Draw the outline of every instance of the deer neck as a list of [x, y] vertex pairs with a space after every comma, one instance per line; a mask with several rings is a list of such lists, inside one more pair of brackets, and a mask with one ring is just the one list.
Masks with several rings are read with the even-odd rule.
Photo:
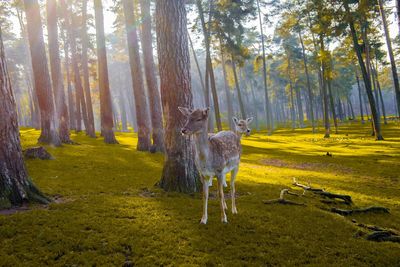
[[209, 148], [208, 131], [207, 126], [202, 132], [196, 135], [194, 139], [196, 148], [196, 160], [200, 162], [198, 163], [205, 163], [209, 157]]

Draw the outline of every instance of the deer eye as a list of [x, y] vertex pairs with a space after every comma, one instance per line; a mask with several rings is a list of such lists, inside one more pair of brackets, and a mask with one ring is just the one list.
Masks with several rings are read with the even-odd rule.
[[199, 121], [197, 122], [202, 121], [202, 119], [198, 119], [195, 121]]

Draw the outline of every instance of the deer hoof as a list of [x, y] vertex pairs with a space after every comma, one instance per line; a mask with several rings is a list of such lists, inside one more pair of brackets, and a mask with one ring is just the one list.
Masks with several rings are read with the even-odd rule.
[[238, 213], [236, 207], [233, 207], [232, 210], [232, 214], [237, 214]]
[[207, 218], [205, 217], [203, 217], [200, 222], [200, 224], [207, 224]]
[[221, 222], [225, 224], [229, 223], [228, 222], [227, 218], [225, 217], [221, 219]]

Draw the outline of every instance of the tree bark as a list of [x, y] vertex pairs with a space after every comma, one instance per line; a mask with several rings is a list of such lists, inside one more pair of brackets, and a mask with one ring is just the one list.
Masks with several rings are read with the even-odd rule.
[[70, 138], [69, 123], [69, 119], [68, 108], [66, 104], [63, 80], [61, 72], [60, 54], [58, 40], [58, 27], [57, 23], [58, 19], [57, 0], [47, 0], [46, 4], [47, 12], [47, 18], [48, 40], [50, 63], [51, 75], [54, 93], [55, 101], [55, 106], [57, 115], [58, 123], [59, 135], [62, 142], [69, 144], [72, 142]]
[[163, 152], [164, 150], [164, 131], [163, 124], [161, 100], [156, 77], [155, 65], [154, 61], [152, 39], [152, 34], [151, 29], [152, 29], [150, 9], [150, 1], [146, 0], [140, 0], [141, 13], [143, 21], [142, 20], [141, 35], [141, 39], [143, 54], [143, 59], [146, 81], [148, 90], [148, 94], [150, 109], [152, 132], [153, 150]]
[[56, 146], [61, 146], [61, 141], [55, 126], [55, 117], [53, 97], [49, 71], [48, 69], [41, 19], [39, 5], [37, 0], [24, 0], [24, 4], [26, 13], [28, 38], [29, 40], [32, 63], [33, 74], [35, 86], [35, 90], [38, 100], [40, 109], [41, 121], [41, 133], [38, 141], [42, 143], [52, 144]]
[[113, 130], [113, 114], [109, 84], [106, 49], [104, 29], [104, 22], [102, 2], [101, 0], [94, 0], [95, 14], [96, 36], [97, 55], [98, 61], [98, 76], [99, 80], [100, 102], [101, 124], [101, 131], [104, 138], [104, 142], [108, 144], [117, 144]]
[[[384, 30], [387, 47], [390, 60], [393, 79], [394, 88], [397, 101], [397, 106], [398, 116], [400, 116], [400, 88], [399, 81], [396, 64], [394, 57], [388, 26], [385, 12], [382, 0], [378, 0], [379, 4], [379, 7], [382, 19]], [[397, 15], [399, 16], [400, 15], [399, 4], [399, 0], [396, 0], [397, 10]], [[398, 16], [399, 31], [400, 29], [400, 19]]]
[[187, 35], [187, 22], [185, 4], [185, 0], [165, 0], [156, 2], [156, 15], [157, 47], [159, 62], [159, 67], [161, 86], [161, 95], [165, 124], [165, 160], [160, 185], [165, 191], [194, 192], [199, 191], [198, 182], [199, 175], [194, 163], [194, 144], [192, 138], [187, 138], [181, 135], [180, 131], [186, 119], [178, 109], [179, 106], [193, 108], [193, 102], [191, 90], [190, 64]]
[[88, 136], [95, 138], [96, 136], [95, 132], [94, 119], [92, 100], [91, 93], [89, 78], [88, 61], [88, 49], [89, 43], [87, 29], [87, 0], [83, 0], [82, 7], [82, 27], [81, 31], [82, 49], [82, 55], [81, 59], [83, 79], [84, 96], [86, 105], [87, 117], [87, 127], [86, 132]]
[[383, 137], [381, 133], [381, 129], [380, 122], [376, 108], [375, 101], [372, 92], [372, 87], [362, 55], [361, 48], [358, 42], [357, 32], [356, 32], [354, 24], [354, 19], [350, 12], [348, 0], [344, 1], [344, 5], [347, 17], [348, 23], [350, 28], [353, 41], [354, 49], [356, 53], [363, 77], [364, 82], [371, 109], [373, 126], [374, 133], [377, 140], [383, 140]]
[[0, 209], [7, 208], [16, 205], [20, 205], [26, 202], [31, 202], [48, 203], [49, 201], [35, 186], [29, 178], [24, 164], [19, 134], [15, 102], [7, 69], [2, 38], [1, 28], [0, 31], [0, 119], [0, 205]]
[[221, 56], [222, 62], [221, 62], [223, 74], [224, 82], [224, 88], [226, 96], [226, 101], [228, 112], [228, 120], [229, 126], [231, 130], [234, 130], [235, 128], [233, 121], [234, 112], [233, 109], [232, 95], [229, 87], [227, 79], [225, 54], [224, 53], [222, 50], [222, 44], [220, 40], [221, 54]]
[[151, 125], [146, 95], [143, 81], [143, 77], [140, 59], [138, 39], [136, 25], [136, 21], [134, 11], [133, 1], [127, 0], [122, 0], [125, 20], [130, 66], [136, 110], [136, 115], [138, 127], [138, 136], [137, 151], [149, 151], [151, 147], [151, 132], [150, 127]]

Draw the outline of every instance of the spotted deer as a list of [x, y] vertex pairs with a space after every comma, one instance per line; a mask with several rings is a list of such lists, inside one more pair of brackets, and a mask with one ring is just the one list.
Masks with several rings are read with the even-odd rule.
[[241, 152], [241, 138], [242, 134], [250, 135], [250, 130], [249, 125], [252, 119], [240, 120], [233, 118], [235, 125], [235, 131], [221, 131], [215, 134], [208, 135], [208, 122], [209, 108], [205, 109], [196, 109], [194, 110], [182, 107], [179, 107], [180, 112], [188, 119], [181, 131], [182, 135], [187, 136], [193, 136], [196, 148], [195, 159], [195, 163], [201, 177], [201, 181], [203, 185], [203, 214], [200, 223], [206, 225], [208, 217], [207, 210], [208, 206], [209, 188], [212, 184], [212, 179], [216, 177], [221, 210], [221, 221], [227, 224], [227, 217], [225, 211], [227, 207], [224, 196], [223, 187], [227, 187], [226, 180], [227, 173], [231, 172], [231, 187], [232, 213], [236, 215], [237, 211], [235, 200], [235, 181], [239, 167]]

